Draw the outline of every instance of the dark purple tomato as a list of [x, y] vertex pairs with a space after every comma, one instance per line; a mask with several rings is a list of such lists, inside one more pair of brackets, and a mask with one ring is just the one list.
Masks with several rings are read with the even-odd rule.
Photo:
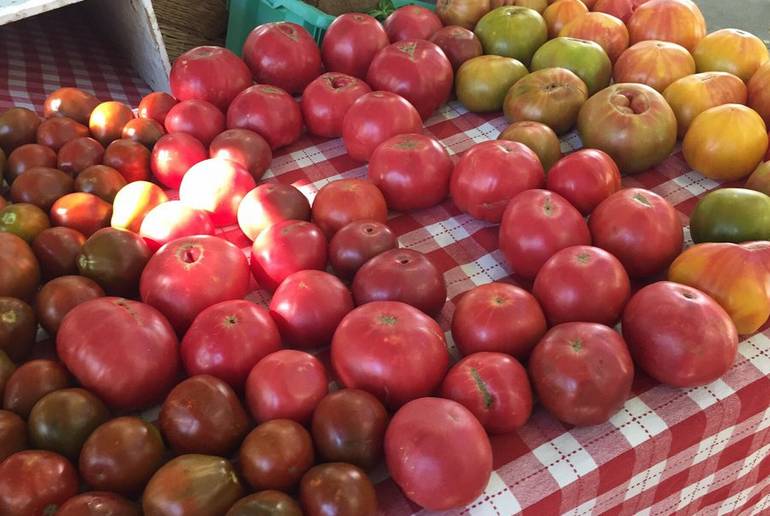
[[132, 502], [116, 494], [108, 492], [95, 492], [83, 493], [71, 498], [59, 507], [56, 516], [140, 516], [139, 508]]
[[83, 234], [73, 229], [64, 227], [54, 227], [43, 230], [33, 241], [31, 247], [41, 267], [44, 277], [51, 278], [60, 276], [77, 274], [77, 258], [87, 238]]
[[358, 220], [348, 224], [336, 232], [329, 244], [329, 261], [336, 274], [345, 279], [352, 279], [360, 267], [370, 259], [384, 252], [398, 247], [397, 238], [390, 228], [383, 223], [372, 220]]
[[265, 490], [245, 497], [234, 504], [227, 513], [226, 516], [303, 516], [302, 510], [297, 502], [288, 495], [282, 492], [273, 490]]
[[5, 410], [0, 410], [0, 463], [13, 454], [28, 448], [27, 435], [27, 426], [23, 419], [18, 415], [12, 412]]
[[101, 229], [90, 236], [83, 246], [80, 254], [77, 259], [77, 265], [80, 274], [95, 281], [110, 295], [129, 296], [136, 293], [138, 289], [140, 276], [152, 254], [143, 238], [135, 233], [127, 230], [108, 227]]
[[4, 351], [12, 361], [19, 362], [27, 356], [35, 341], [37, 325], [35, 314], [31, 306], [22, 300], [9, 297], [0, 297], [0, 350]]
[[103, 289], [91, 279], [80, 276], [69, 275], [56, 278], [45, 284], [37, 295], [36, 310], [40, 324], [50, 335], [55, 335], [64, 317], [76, 306], [86, 301], [105, 296]]
[[26, 419], [34, 405], [44, 396], [51, 392], [68, 387], [71, 383], [70, 376], [62, 365], [51, 360], [33, 360], [18, 367], [11, 376], [6, 384], [3, 400], [3, 409], [12, 411]]
[[48, 212], [55, 201], [61, 197], [74, 191], [74, 183], [71, 177], [60, 170], [46, 167], [33, 167], [17, 178], [14, 182], [10, 190], [12, 202], [33, 204], [46, 212]]
[[373, 484], [361, 469], [353, 465], [338, 462], [318, 465], [311, 469], [303, 476], [300, 487], [300, 500], [306, 516], [324, 516], [328, 515], [343, 516], [375, 516], [377, 512], [377, 498]]

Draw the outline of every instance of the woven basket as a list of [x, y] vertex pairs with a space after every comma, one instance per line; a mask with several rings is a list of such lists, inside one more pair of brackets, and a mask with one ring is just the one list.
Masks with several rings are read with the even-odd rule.
[[227, 11], [226, 0], [153, 0], [153, 6], [169, 57], [172, 62], [182, 53], [196, 46], [205, 45], [216, 45], [223, 46], [227, 27]]

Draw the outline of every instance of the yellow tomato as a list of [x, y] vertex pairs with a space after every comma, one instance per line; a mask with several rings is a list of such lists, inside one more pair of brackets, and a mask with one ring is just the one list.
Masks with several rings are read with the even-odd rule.
[[698, 72], [718, 71], [731, 73], [748, 82], [760, 66], [770, 59], [768, 49], [761, 39], [754, 35], [738, 29], [722, 29], [707, 35], [701, 40], [693, 52]]
[[708, 72], [688, 76], [676, 81], [666, 88], [663, 93], [666, 100], [672, 108], [677, 118], [679, 136], [683, 137], [694, 119], [705, 110], [724, 104], [745, 104], [747, 97], [747, 89], [745, 84], [737, 77], [731, 74], [720, 72]]

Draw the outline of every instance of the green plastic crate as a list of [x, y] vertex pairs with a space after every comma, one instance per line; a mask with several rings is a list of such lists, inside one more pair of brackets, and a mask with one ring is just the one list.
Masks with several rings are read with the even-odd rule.
[[[292, 22], [302, 26], [312, 35], [319, 45], [326, 30], [335, 17], [299, 0], [229, 0], [229, 17], [226, 44], [227, 48], [241, 56], [243, 44], [253, 28], [264, 23], [282, 21]], [[435, 3], [428, 3], [416, 0], [393, 0], [394, 7], [400, 7], [406, 5], [419, 5], [435, 11]]]

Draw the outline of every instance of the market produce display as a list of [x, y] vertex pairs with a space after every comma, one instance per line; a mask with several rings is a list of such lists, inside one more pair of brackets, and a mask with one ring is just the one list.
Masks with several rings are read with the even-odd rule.
[[[152, 92], [133, 107], [71, 86], [51, 92], [39, 112], [13, 107], [0, 115], [0, 515], [79, 514], [98, 503], [118, 514], [237, 516], [262, 508], [276, 514], [377, 515], [383, 473], [416, 510], [460, 510], [478, 500], [500, 466], [493, 442], [525, 436], [531, 416], [582, 428], [603, 424], [620, 415], [636, 383], [691, 390], [720, 380], [735, 365], [740, 337], [762, 331], [770, 316], [770, 183], [768, 139], [770, 56], [757, 36], [730, 29], [708, 34], [701, 12], [691, 0], [515, 2], [509, 5], [479, 0], [440, 0], [435, 12], [411, 5], [394, 11], [383, 24], [363, 13], [338, 16], [319, 46], [300, 25], [282, 21], [254, 27], [239, 56], [223, 47], [197, 47], [180, 56], [170, 71], [171, 94]], [[470, 227], [492, 229], [489, 245], [506, 263], [498, 279], [463, 292], [453, 288], [445, 259], [403, 244], [404, 224], [394, 213], [413, 213], [416, 221], [431, 208], [462, 215]], [[315, 141], [336, 138], [356, 172], [309, 185], [275, 181], [274, 167], [306, 132]], [[694, 205], [689, 220], [666, 199], [632, 180], [635, 175], [657, 169], [680, 142], [682, 159], [703, 179], [725, 182]], [[456, 156], [435, 131], [423, 131], [453, 94], [469, 112], [511, 124]], [[564, 154], [557, 135], [577, 134], [585, 148]]]

